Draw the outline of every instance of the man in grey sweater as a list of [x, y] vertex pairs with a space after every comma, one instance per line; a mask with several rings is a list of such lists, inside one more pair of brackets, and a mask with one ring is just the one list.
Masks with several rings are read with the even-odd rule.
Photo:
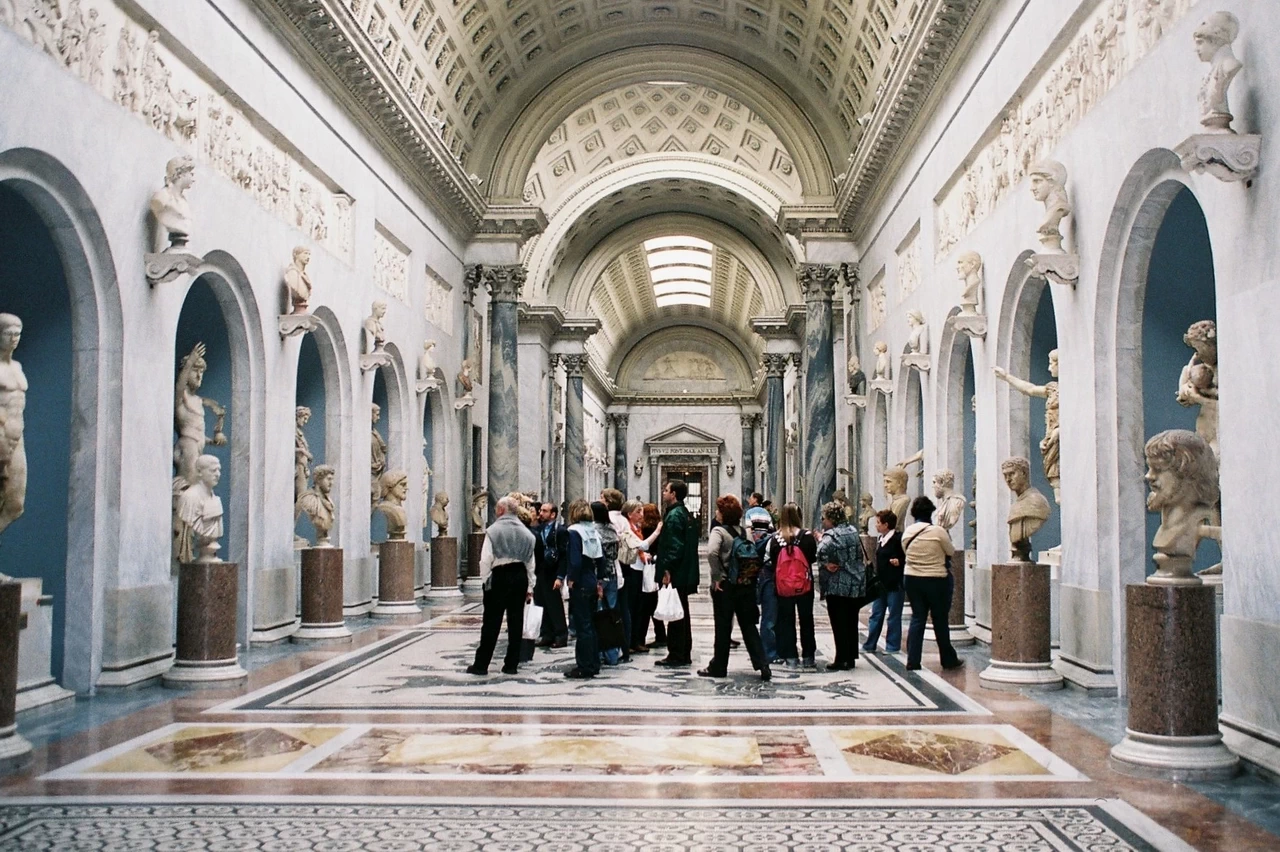
[[520, 657], [523, 628], [524, 604], [531, 601], [535, 580], [534, 554], [535, 536], [519, 519], [515, 498], [502, 497], [495, 506], [495, 521], [487, 530], [480, 558], [480, 572], [483, 583], [483, 616], [481, 638], [474, 663], [465, 670], [472, 675], [486, 675], [499, 636], [504, 612], [507, 620], [508, 645], [502, 670], [504, 674], [516, 674]]

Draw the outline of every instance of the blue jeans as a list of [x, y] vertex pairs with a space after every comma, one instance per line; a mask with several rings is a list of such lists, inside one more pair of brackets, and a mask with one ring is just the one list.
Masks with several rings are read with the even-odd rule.
[[778, 600], [776, 592], [775, 575], [770, 572], [760, 572], [757, 588], [757, 600], [760, 606], [761, 616], [759, 631], [766, 660], [770, 662], [777, 661], [777, 638], [775, 630], [778, 617]]
[[868, 635], [863, 647], [864, 651], [873, 652], [878, 642], [884, 622], [886, 611], [888, 611], [887, 633], [885, 638], [886, 650], [893, 654], [900, 650], [902, 616], [904, 601], [904, 592], [899, 589], [892, 591], [886, 591], [873, 601], [868, 623]]
[[600, 670], [600, 657], [593, 619], [597, 604], [596, 586], [589, 583], [587, 588], [580, 588], [576, 585], [571, 589], [569, 605], [570, 617], [576, 632], [575, 651], [576, 667], [585, 674], [596, 675]]

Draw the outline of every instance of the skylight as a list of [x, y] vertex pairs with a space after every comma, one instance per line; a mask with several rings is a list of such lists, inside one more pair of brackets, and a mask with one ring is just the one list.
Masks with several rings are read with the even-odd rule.
[[713, 245], [707, 241], [688, 236], [675, 235], [647, 240], [644, 244], [655, 301], [658, 307], [689, 305], [710, 308], [713, 255]]

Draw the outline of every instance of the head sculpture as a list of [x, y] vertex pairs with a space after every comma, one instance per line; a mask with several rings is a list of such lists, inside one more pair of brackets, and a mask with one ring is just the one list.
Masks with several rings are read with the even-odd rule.
[[1049, 197], [1051, 192], [1062, 189], [1065, 185], [1067, 178], [1067, 171], [1063, 163], [1053, 160], [1043, 160], [1036, 164], [1029, 173], [1032, 180], [1032, 191], [1037, 200], [1046, 201]]
[[907, 320], [910, 325], [917, 326], [922, 326], [925, 322], [923, 314], [921, 310], [912, 308], [907, 313]]
[[305, 246], [296, 246], [292, 251], [292, 258], [295, 264], [302, 266], [306, 266], [309, 262], [311, 258], [311, 249]]
[[1014, 561], [1030, 561], [1031, 536], [1043, 527], [1050, 515], [1051, 509], [1047, 499], [1030, 484], [1030, 463], [1026, 458], [1014, 457], [1005, 460], [1001, 466], [1001, 471], [1007, 485], [1016, 496], [1008, 514], [1009, 535], [1013, 557]]
[[1183, 430], [1167, 430], [1151, 437], [1144, 449], [1148, 470], [1144, 477], [1149, 489], [1147, 509], [1161, 512], [1161, 523], [1152, 542], [1157, 570], [1147, 581], [1152, 584], [1195, 585], [1202, 581], [1191, 572], [1201, 538], [1221, 538], [1217, 506], [1220, 495], [1217, 458], [1207, 441], [1194, 432]]
[[905, 468], [898, 466], [886, 468], [884, 475], [884, 482], [886, 492], [892, 495], [896, 495], [905, 493], [908, 482], [908, 473]]
[[980, 254], [975, 251], [969, 250], [960, 254], [957, 259], [957, 271], [961, 277], [966, 277], [983, 269], [983, 262]]
[[401, 470], [391, 470], [383, 473], [380, 478], [384, 502], [392, 503], [403, 503], [407, 493], [408, 477], [406, 472]]
[[327, 494], [332, 488], [336, 474], [336, 469], [333, 465], [323, 464], [316, 467], [313, 472], [313, 480], [316, 490], [323, 494]]
[[955, 474], [950, 470], [945, 469], [936, 473], [933, 479], [933, 483], [936, 489], [953, 489], [955, 484]]
[[1203, 62], [1211, 62], [1222, 47], [1233, 44], [1239, 35], [1240, 25], [1239, 19], [1231, 12], [1217, 11], [1208, 15], [1192, 32], [1198, 58]]
[[1202, 362], [1217, 367], [1217, 343], [1216, 322], [1212, 320], [1203, 320], [1194, 323], [1189, 327], [1183, 338], [1184, 343], [1194, 349]]
[[309, 407], [299, 406], [295, 410], [295, 419], [298, 426], [302, 426], [308, 422], [312, 413]]
[[1005, 460], [1001, 466], [1001, 473], [1011, 489], [1017, 491], [1016, 483], [1021, 483], [1024, 487], [1030, 484], [1030, 464], [1027, 459], [1020, 457], [1014, 457]]
[[194, 178], [195, 162], [191, 156], [183, 155], [169, 159], [166, 164], [165, 177], [165, 186], [175, 187], [180, 193], [186, 189]]

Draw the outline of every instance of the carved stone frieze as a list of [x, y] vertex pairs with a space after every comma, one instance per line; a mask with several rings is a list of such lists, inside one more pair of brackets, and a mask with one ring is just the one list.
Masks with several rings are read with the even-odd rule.
[[374, 266], [373, 281], [378, 288], [405, 304], [409, 303], [408, 281], [409, 269], [409, 258], [407, 252], [386, 235], [380, 225], [375, 228], [373, 251]]

